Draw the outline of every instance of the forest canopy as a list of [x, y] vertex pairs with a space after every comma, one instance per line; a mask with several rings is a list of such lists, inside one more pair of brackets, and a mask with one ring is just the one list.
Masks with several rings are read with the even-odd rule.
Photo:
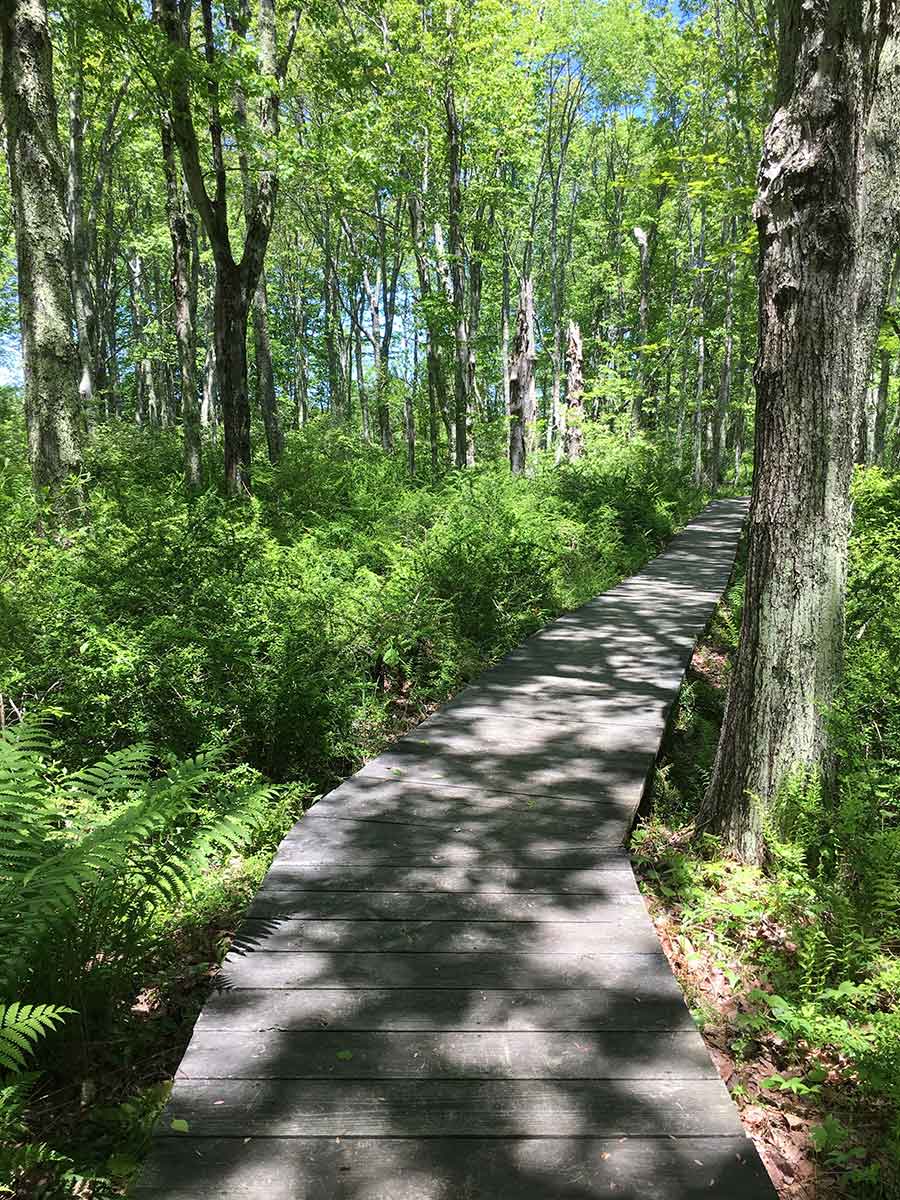
[[896, 0], [516, 0], [6, 0], [0, 6], [2, 155], [0, 319], [7, 379], [0, 391], [0, 1188], [18, 1197], [120, 1197], [134, 1179], [168, 1085], [234, 930], [285, 833], [314, 801], [543, 625], [640, 569], [710, 498], [751, 494], [749, 526], [734, 579], [684, 683], [632, 848], [667, 951], [783, 1198], [898, 1195], [900, 858], [898, 592], [900, 573], [900, 198], [900, 16]]

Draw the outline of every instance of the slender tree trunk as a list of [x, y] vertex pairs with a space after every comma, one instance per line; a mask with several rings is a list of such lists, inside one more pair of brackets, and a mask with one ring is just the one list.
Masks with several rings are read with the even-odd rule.
[[[713, 491], [717, 489], [721, 481], [726, 421], [729, 407], [731, 402], [733, 366], [734, 281], [736, 266], [735, 254], [731, 253], [728, 263], [726, 281], [723, 352], [717, 401], [713, 427], [710, 469], [710, 481]], [[736, 233], [732, 225], [731, 233], [732, 239]]]
[[7, 0], [0, 8], [0, 36], [2, 43], [2, 96], [8, 167], [14, 211], [28, 442], [33, 484], [38, 495], [47, 489], [61, 512], [68, 498], [80, 505], [83, 495], [76, 481], [82, 469], [83, 418], [78, 395], [78, 353], [72, 334], [75, 322], [70, 289], [71, 251], [68, 235], [62, 150], [57, 135], [57, 108], [53, 85], [52, 53], [45, 0]]
[[533, 445], [536, 410], [536, 390], [534, 366], [536, 357], [534, 326], [533, 292], [531, 280], [526, 278], [522, 282], [519, 307], [517, 317], [517, 331], [510, 374], [510, 407], [509, 458], [511, 470], [516, 474], [524, 472]]
[[325, 340], [329, 390], [329, 400], [332, 411], [339, 411], [339, 400], [342, 390], [340, 358], [338, 343], [341, 328], [339, 295], [337, 273], [333, 258], [330, 222], [326, 215], [324, 230], [325, 267], [323, 277], [324, 306], [325, 314]]
[[876, 464], [883, 465], [885, 456], [885, 442], [888, 394], [890, 382], [890, 355], [888, 351], [882, 350], [879, 355], [879, 369], [874, 418], [872, 456], [871, 461]]
[[304, 428], [308, 421], [309, 383], [307, 353], [306, 347], [307, 327], [306, 309], [299, 288], [295, 294], [296, 344], [296, 379], [294, 429]]
[[[882, 349], [877, 357], [879, 366], [874, 429], [874, 452], [873, 461], [882, 466], [886, 465], [886, 439], [887, 409], [891, 375], [891, 356], [888, 350]], [[894, 260], [886, 303], [892, 307], [896, 304], [900, 287], [900, 252]], [[900, 409], [900, 400], [897, 407]]]
[[405, 388], [404, 399], [404, 432], [406, 448], [407, 470], [411, 479], [415, 476], [416, 468], [416, 446], [413, 392], [413, 387], [407, 384]]
[[501, 356], [503, 409], [504, 413], [510, 413], [510, 308], [510, 258], [508, 248], [504, 242], [502, 277], [501, 310]]
[[360, 408], [363, 439], [368, 443], [371, 439], [370, 417], [366, 384], [365, 380], [361, 328], [357, 323], [353, 335], [355, 355], [357, 384]]
[[174, 302], [175, 329], [180, 374], [181, 416], [183, 429], [184, 475], [185, 486], [189, 492], [198, 490], [202, 483], [202, 449], [196, 373], [196, 274], [193, 250], [196, 243], [196, 231], [192, 229], [193, 219], [183, 199], [176, 159], [175, 146], [167, 114], [163, 115], [161, 133], [166, 191], [166, 206], [172, 249], [172, 267], [171, 280]]
[[711, 783], [698, 820], [724, 834], [731, 848], [748, 860], [759, 861], [764, 853], [761, 809], [795, 771], [818, 773], [828, 785], [832, 771], [825, 720], [841, 670], [852, 448], [852, 420], [861, 386], [859, 363], [870, 363], [887, 289], [891, 258], [898, 236], [898, 136], [900, 132], [900, 39], [897, 6], [890, 0], [858, 7], [852, 21], [841, 3], [797, 5], [781, 0], [777, 109], [766, 134], [755, 213], [760, 234], [760, 300], [755, 472], [750, 521], [748, 566], [741, 638]]
[[111, 260], [109, 272], [109, 292], [104, 309], [103, 330], [105, 373], [104, 401], [106, 417], [110, 419], [121, 415], [120, 408], [118, 357], [118, 286], [117, 257], [114, 253]]
[[93, 343], [94, 306], [89, 277], [88, 249], [83, 220], [83, 152], [84, 130], [83, 103], [83, 77], [75, 23], [73, 21], [70, 36], [73, 78], [69, 93], [69, 150], [67, 200], [72, 269], [72, 291], [79, 357], [81, 369], [79, 385], [82, 412], [87, 420], [91, 420], [95, 385], [95, 347]]
[[453, 89], [448, 81], [444, 98], [448, 139], [448, 239], [451, 294], [455, 325], [454, 400], [455, 450], [457, 468], [474, 464], [474, 443], [468, 386], [469, 374], [469, 330], [466, 318], [462, 230], [462, 189], [461, 166], [462, 148], [461, 133]]
[[697, 366], [695, 400], [693, 423], [693, 456], [692, 479], [694, 487], [699, 489], [703, 482], [703, 405], [705, 389], [706, 340], [705, 335], [702, 329], [697, 338]]
[[705, 331], [705, 302], [706, 290], [703, 274], [705, 254], [706, 207], [704, 202], [701, 206], [700, 229], [695, 261], [694, 297], [693, 301], [694, 319], [699, 322], [697, 338], [697, 364], [695, 402], [693, 425], [693, 458], [692, 481], [695, 488], [700, 488], [703, 481], [703, 404], [705, 396], [706, 340]]
[[256, 401], [264, 423], [269, 462], [275, 464], [280, 460], [284, 447], [284, 438], [277, 402], [268, 317], [268, 301], [266, 275], [262, 271], [252, 301], [252, 318], [256, 372]]
[[575, 461], [583, 455], [583, 433], [584, 411], [583, 394], [584, 390], [583, 367], [583, 353], [581, 332], [577, 322], [571, 320], [568, 327], [567, 348], [567, 407], [564, 448], [566, 458], [570, 461]]
[[161, 278], [158, 260], [155, 256], [152, 261], [151, 280], [152, 290], [148, 305], [155, 316], [155, 322], [158, 332], [158, 344], [152, 362], [158, 400], [158, 420], [161, 427], [167, 428], [176, 422], [176, 399], [172, 372], [170, 366], [161, 353], [162, 332], [166, 327], [164, 312]]
[[637, 225], [632, 232], [638, 245], [640, 262], [640, 277], [638, 327], [638, 336], [640, 344], [638, 355], [638, 374], [632, 409], [632, 423], [637, 430], [643, 427], [643, 403], [646, 386], [646, 346], [648, 342], [650, 278], [650, 249], [648, 233]]
[[[434, 312], [432, 280], [432, 275], [424, 241], [424, 222], [421, 197], [416, 193], [411, 193], [408, 202], [411, 233], [419, 283], [420, 297], [423, 305], [427, 337], [426, 361], [429, 395], [429, 431], [432, 465], [432, 470], [436, 473], [438, 461], [437, 413], [443, 418], [448, 440], [448, 454], [451, 465], [455, 460], [452, 422], [450, 418], [446, 379], [444, 368], [441, 325]], [[423, 191], [427, 186], [427, 170], [423, 168]]]

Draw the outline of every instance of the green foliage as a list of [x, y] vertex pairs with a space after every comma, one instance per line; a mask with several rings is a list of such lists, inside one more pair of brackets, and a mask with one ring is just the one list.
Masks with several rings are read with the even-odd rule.
[[41, 1037], [55, 1029], [62, 1023], [65, 1017], [72, 1014], [72, 1010], [61, 1006], [20, 1004], [16, 1002], [8, 1005], [0, 1004], [0, 1068], [13, 1072], [19, 1072], [23, 1070]]
[[88, 768], [68, 773], [52, 769], [47, 763], [48, 737], [44, 728], [28, 721], [0, 732], [0, 943], [3, 947], [0, 981], [1, 992], [48, 999], [54, 1007], [11, 1004], [0, 1032], [0, 1046], [13, 1046], [7, 1066], [23, 1066], [24, 1051], [74, 1009], [79, 1025], [68, 1036], [87, 1042], [105, 1031], [118, 1008], [133, 997], [136, 971], [152, 945], [154, 916], [161, 907], [174, 905], [209, 864], [253, 840], [271, 791], [253, 784], [229, 800], [227, 811], [213, 816], [203, 811], [203, 794], [213, 781], [222, 756], [171, 763], [166, 770], [148, 781], [151, 753], [141, 748], [116, 752]]
[[[835, 787], [802, 773], [790, 778], [762, 818], [770, 860], [765, 871], [722, 860], [716, 840], [708, 838], [686, 853], [687, 839], [665, 828], [692, 819], [714, 751], [725, 678], [713, 679], [707, 668], [714, 650], [733, 648], [739, 626], [742, 587], [739, 582], [719, 607], [708, 641], [695, 658], [693, 678], [684, 686], [654, 789], [655, 817], [636, 837], [636, 852], [657, 895], [678, 909], [682, 937], [706, 946], [727, 975], [742, 1006], [735, 1019], [734, 1053], [750, 1059], [765, 1042], [768, 1055], [781, 1054], [780, 1071], [762, 1081], [768, 1091], [787, 1091], [818, 1106], [823, 1115], [811, 1136], [821, 1163], [851, 1195], [890, 1196], [900, 1184], [900, 960], [900, 797], [897, 784], [900, 738], [900, 482], [874, 469], [859, 472], [854, 486], [855, 518], [851, 541], [845, 680], [829, 719], [838, 768]], [[879, 1122], [878, 1146], [862, 1147], [867, 1121]], [[840, 1104], [842, 1121], [828, 1108]]]
[[75, 764], [138, 740], [166, 747], [182, 757], [227, 742], [267, 776], [320, 782], [341, 775], [379, 745], [399, 710], [440, 699], [550, 618], [609, 585], [657, 550], [690, 503], [664, 456], [640, 441], [627, 445], [598, 434], [582, 463], [560, 470], [541, 462], [529, 478], [511, 478], [503, 463], [489, 464], [427, 484], [410, 486], [396, 461], [319, 421], [292, 439], [279, 468], [258, 471], [258, 498], [237, 506], [207, 492], [189, 503], [177, 486], [177, 444], [141, 430], [103, 430], [92, 448], [92, 521], [61, 546], [31, 536], [21, 541], [7, 580], [0, 579], [0, 694], [19, 711], [37, 707], [57, 714], [55, 749]]
[[[411, 483], [401, 464], [327, 421], [314, 421], [289, 444], [277, 468], [257, 463], [255, 500], [233, 505], [211, 490], [188, 500], [178, 484], [180, 447], [174, 434], [108, 425], [95, 430], [87, 464], [92, 479], [90, 521], [51, 541], [34, 533], [34, 510], [12, 423], [8, 472], [0, 481], [11, 501], [0, 512], [0, 904], [0, 985], [12, 1065], [21, 1068], [31, 1053], [69, 1100], [78, 1122], [48, 1131], [35, 1081], [0, 1100], [0, 1118], [19, 1123], [0, 1162], [0, 1181], [22, 1192], [40, 1178], [48, 1196], [71, 1196], [84, 1176], [96, 1195], [114, 1195], [136, 1168], [161, 1097], [157, 1080], [174, 1066], [212, 970], [283, 833], [302, 810], [306, 798], [383, 745], [388, 736], [556, 614], [605, 588], [653, 554], [698, 498], [681, 487], [670, 459], [649, 445], [590, 430], [584, 460], [557, 468], [549, 455], [534, 455], [532, 474], [512, 479], [503, 460]], [[84, 1106], [78, 1083], [99, 1087], [104, 1097]], [[140, 1011], [158, 1004], [162, 1015], [143, 1023]], [[272, 791], [272, 776], [292, 781]]]

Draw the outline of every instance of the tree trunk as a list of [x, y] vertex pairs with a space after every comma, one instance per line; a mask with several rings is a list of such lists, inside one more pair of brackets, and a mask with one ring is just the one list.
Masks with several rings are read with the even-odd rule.
[[782, 0], [777, 108], [766, 135], [755, 211], [761, 246], [755, 473], [750, 518], [748, 567], [741, 638], [711, 783], [698, 820], [723, 833], [732, 850], [758, 863], [764, 854], [762, 807], [794, 772], [815, 773], [828, 784], [832, 774], [826, 732], [826, 712], [834, 696], [842, 661], [844, 599], [852, 465], [852, 420], [860, 387], [858, 364], [870, 362], [888, 284], [890, 258], [898, 233], [897, 146], [900, 121], [900, 55], [896, 5], [890, 0], [860, 6], [851, 21], [842, 3], [795, 5]]
[[517, 317], [517, 331], [510, 373], [510, 407], [509, 458], [511, 470], [516, 474], [524, 472], [533, 444], [536, 409], [535, 373], [534, 368], [536, 356], [534, 321], [533, 290], [531, 280], [527, 278], [522, 281], [519, 307]]
[[706, 340], [705, 331], [705, 304], [706, 290], [703, 273], [705, 253], [706, 207], [705, 202], [701, 204], [701, 212], [699, 238], [694, 258], [695, 278], [694, 283], [693, 312], [694, 319], [699, 321], [699, 331], [697, 337], [697, 366], [694, 415], [693, 422], [693, 460], [692, 481], [695, 488], [700, 488], [703, 480], [703, 405], [705, 394]]
[[196, 365], [196, 275], [193, 252], [196, 241], [193, 219], [184, 202], [176, 162], [175, 146], [167, 114], [163, 114], [161, 134], [166, 192], [166, 206], [172, 249], [172, 267], [171, 280], [174, 302], [174, 317], [180, 376], [181, 416], [183, 429], [184, 481], [188, 492], [197, 491], [202, 483], [202, 458], [200, 416], [197, 392]]
[[468, 386], [469, 374], [469, 331], [466, 317], [462, 233], [461, 131], [452, 87], [448, 82], [444, 98], [448, 139], [448, 239], [451, 294], [455, 326], [454, 399], [455, 454], [457, 467], [474, 465], [474, 445]]
[[646, 385], [646, 348], [648, 341], [649, 318], [650, 270], [650, 255], [649, 234], [643, 229], [635, 225], [633, 233], [638, 245], [640, 262], [640, 279], [638, 325], [639, 350], [638, 355], [638, 375], [632, 410], [632, 423], [637, 430], [643, 427], [643, 402]]
[[264, 270], [260, 275], [252, 302], [252, 317], [256, 372], [256, 400], [264, 424], [269, 461], [274, 465], [280, 460], [284, 447], [284, 438], [277, 403], [268, 320], [268, 302], [266, 278]]
[[583, 452], [583, 431], [584, 413], [583, 394], [584, 390], [583, 369], [583, 355], [581, 331], [577, 322], [571, 320], [568, 327], [567, 348], [567, 407], [564, 448], [566, 458], [570, 461], [575, 461], [581, 457]]
[[[874, 430], [874, 450], [873, 461], [879, 465], [886, 466], [886, 438], [887, 408], [891, 374], [891, 356], [888, 350], [882, 348], [878, 357], [879, 367]], [[900, 252], [894, 261], [887, 297], [887, 304], [892, 307], [896, 304], [900, 287]], [[899, 399], [897, 408], [900, 409]]]
[[77, 44], [76, 23], [71, 24], [70, 41], [73, 78], [69, 93], [69, 146], [67, 200], [72, 269], [72, 291], [78, 348], [81, 370], [79, 388], [82, 412], [86, 420], [91, 420], [95, 383], [94, 306], [89, 277], [88, 250], [82, 213], [83, 207], [83, 146], [84, 134], [82, 65]]
[[[736, 266], [735, 254], [731, 253], [727, 268], [724, 325], [724, 343], [719, 385], [713, 429], [710, 469], [710, 482], [714, 492], [721, 482], [725, 430], [728, 411], [731, 400], [733, 368], [734, 281]], [[732, 225], [731, 236], [735, 237], [735, 231]]]
[[[263, 164], [252, 190], [252, 209], [247, 210], [245, 189], [245, 231], [241, 259], [234, 261], [229, 230], [228, 183], [220, 103], [215, 23], [212, 0], [201, 0], [204, 54], [209, 76], [206, 92], [211, 153], [212, 195], [207, 189], [207, 172], [200, 156], [198, 138], [193, 119], [188, 71], [172, 71], [167, 78], [173, 136], [179, 149], [186, 183], [212, 246], [216, 270], [214, 294], [214, 328], [218, 384], [223, 412], [225, 452], [225, 486], [232, 497], [250, 492], [250, 416], [248, 398], [246, 341], [248, 310], [260, 280], [273, 223], [278, 187], [277, 163], [274, 154], [279, 122], [279, 88], [287, 60], [277, 61], [274, 0], [258, 0], [258, 59], [260, 80], [264, 83], [259, 98], [260, 155]], [[155, 0], [154, 10], [172, 44], [181, 52], [189, 48], [192, 26], [190, 1]]]
[[362, 345], [362, 337], [361, 326], [357, 324], [353, 334], [356, 368], [357, 384], [360, 408], [362, 432], [363, 439], [367, 442], [371, 440], [370, 417], [367, 390], [365, 381]]
[[250, 439], [251, 419], [247, 381], [247, 362], [246, 345], [248, 318], [248, 298], [240, 269], [227, 261], [217, 263], [214, 294], [214, 337], [217, 384], [222, 411], [225, 456], [224, 467], [226, 493], [232, 497], [250, 493], [251, 444]]
[[7, 0], [0, 10], [2, 52], [2, 95], [8, 166], [15, 214], [15, 232], [25, 388], [25, 406], [29, 453], [34, 489], [39, 494], [48, 489], [59, 511], [66, 505], [66, 491], [77, 505], [84, 499], [76, 481], [82, 469], [83, 414], [80, 410], [78, 387], [78, 353], [72, 334], [75, 322], [70, 289], [71, 251], [68, 235], [62, 150], [57, 135], [57, 108], [53, 85], [52, 53], [45, 0]]
[[415, 477], [416, 467], [416, 449], [415, 426], [413, 398], [413, 387], [407, 383], [405, 387], [404, 402], [404, 432], [406, 447], [407, 469], [410, 478]]
[[306, 308], [301, 294], [298, 288], [294, 298], [296, 341], [295, 345], [296, 365], [294, 428], [299, 430], [308, 423], [309, 386], [307, 352], [306, 348], [307, 322]]
[[[437, 415], [438, 411], [444, 422], [448, 440], [448, 456], [451, 464], [455, 461], [452, 423], [450, 417], [441, 337], [443, 332], [434, 310], [431, 272], [424, 242], [424, 222], [421, 197], [413, 191], [408, 200], [411, 232], [427, 335], [426, 364], [429, 393], [429, 431], [433, 472], [437, 470], [438, 456]], [[427, 185], [427, 170], [423, 170], [423, 190]]]
[[703, 406], [705, 387], [706, 339], [702, 328], [697, 339], [697, 366], [695, 400], [693, 423], [693, 459], [692, 478], [693, 486], [698, 489], [703, 485]]
[[508, 248], [504, 242], [502, 277], [501, 310], [501, 356], [503, 407], [503, 413], [510, 413], [510, 348], [509, 344], [510, 324], [510, 258]]
[[882, 350], [879, 355], [879, 374], [875, 400], [872, 455], [871, 460], [874, 464], [883, 465], [885, 456], [885, 440], [888, 396], [890, 381], [890, 355], [888, 351]]

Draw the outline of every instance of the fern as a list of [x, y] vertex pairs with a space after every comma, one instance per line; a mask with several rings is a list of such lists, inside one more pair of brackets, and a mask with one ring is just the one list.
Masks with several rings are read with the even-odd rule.
[[9, 1005], [0, 1005], [0, 1067], [13, 1072], [23, 1071], [27, 1065], [27, 1058], [32, 1054], [41, 1037], [59, 1027], [73, 1010], [63, 1006], [22, 1004], [15, 1002]]
[[[115, 1008], [132, 994], [136, 969], [152, 948], [154, 915], [161, 906], [175, 905], [213, 860], [233, 853], [251, 839], [266, 813], [273, 789], [251, 786], [231, 802], [227, 814], [211, 818], [204, 805], [222, 758], [222, 751], [175, 764], [163, 777], [146, 780], [153, 755], [145, 746], [114, 752], [98, 763], [50, 783], [45, 779], [46, 731], [30, 721], [0, 733], [0, 995], [40, 999], [78, 1012], [83, 1037], [108, 1023]], [[13, 1032], [9, 1043], [25, 1054], [28, 1034]]]

